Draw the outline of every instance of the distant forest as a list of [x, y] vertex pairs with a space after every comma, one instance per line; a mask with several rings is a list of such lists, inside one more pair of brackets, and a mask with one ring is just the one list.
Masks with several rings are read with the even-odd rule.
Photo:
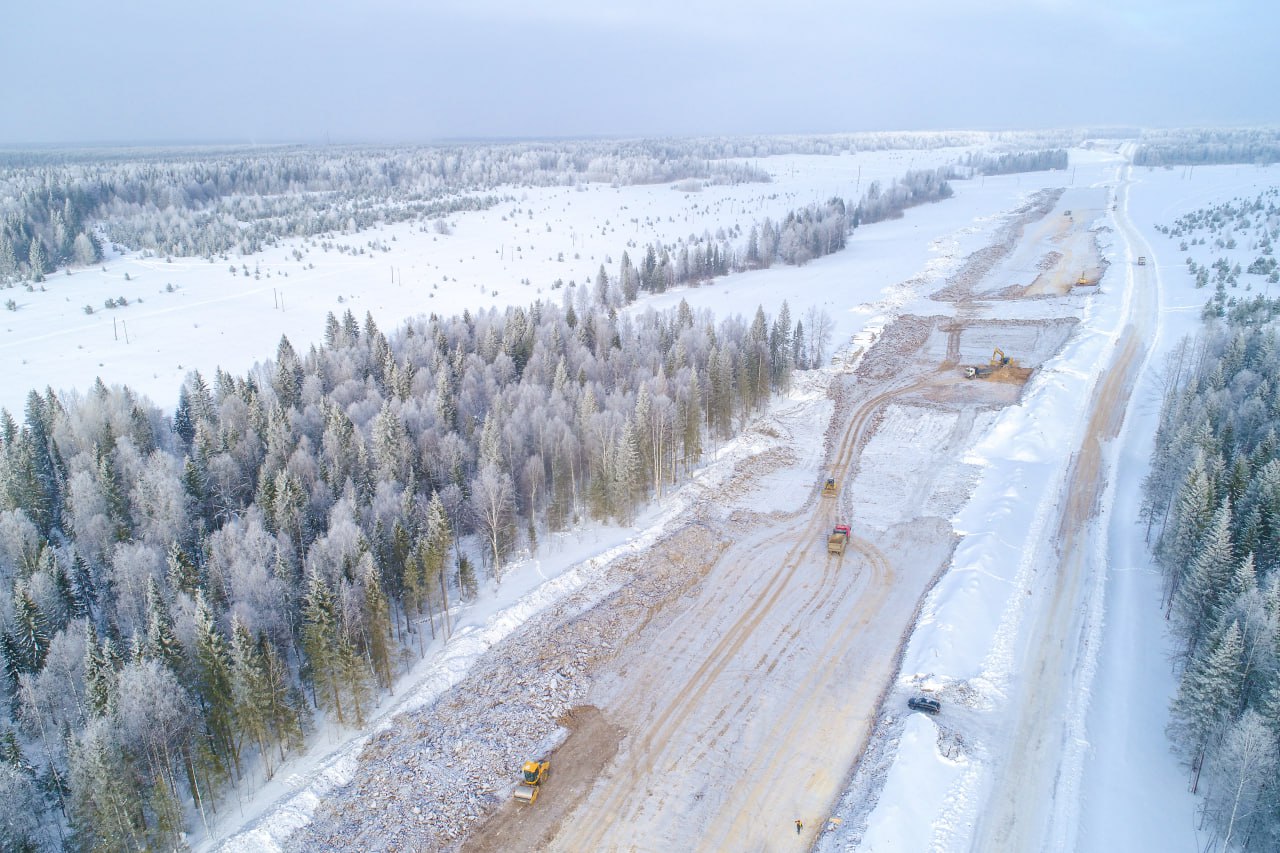
[[[706, 183], [769, 182], [769, 174], [748, 159], [784, 154], [832, 154], [890, 148], [922, 149], [995, 143], [1028, 146], [1042, 140], [1062, 140], [1064, 133], [862, 133], [837, 136], [523, 143], [392, 148], [283, 146], [247, 149], [191, 149], [167, 151], [0, 152], [0, 284], [22, 280], [38, 282], [55, 270], [99, 263], [106, 243], [157, 255], [224, 259], [228, 253], [252, 254], [287, 238], [360, 231], [382, 223], [439, 221], [455, 212], [488, 208], [504, 200], [502, 188], [599, 182], [626, 185], [695, 180]], [[1004, 154], [1002, 172], [1045, 167], [1017, 165]]]
[[545, 186], [590, 181], [624, 184], [668, 182], [689, 177], [709, 182], [769, 181], [768, 175], [752, 165], [693, 157], [656, 142], [583, 143], [570, 146], [536, 145], [425, 147], [400, 149], [306, 148], [288, 147], [216, 153], [194, 152], [100, 158], [91, 153], [53, 162], [34, 154], [0, 155], [0, 278], [36, 279], [70, 264], [92, 264], [102, 258], [102, 240], [161, 255], [215, 257], [231, 251], [249, 255], [284, 238], [367, 228], [382, 222], [421, 221], [493, 205], [499, 198], [485, 192], [499, 186]]
[[1255, 128], [1251, 129], [1222, 129], [1147, 131], [1143, 133], [1133, 161], [1136, 166], [1160, 166], [1230, 164], [1269, 165], [1280, 161], [1280, 131], [1273, 128]]
[[1068, 165], [1068, 152], [1063, 148], [1048, 150], [1016, 152], [997, 154], [980, 153], [967, 155], [960, 164], [963, 169], [969, 170], [968, 174], [987, 175], [998, 175], [1047, 170], [1065, 170]]

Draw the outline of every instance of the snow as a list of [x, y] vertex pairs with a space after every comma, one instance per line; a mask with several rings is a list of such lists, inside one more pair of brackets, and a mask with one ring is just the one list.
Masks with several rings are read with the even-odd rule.
[[939, 746], [940, 732], [932, 720], [922, 714], [913, 714], [907, 721], [897, 748], [897, 757], [882, 788], [880, 813], [883, 819], [872, 827], [864, 837], [860, 848], [871, 853], [911, 853], [938, 849], [945, 838], [946, 826], [935, 823], [935, 816], [946, 813], [951, 806], [954, 790], [962, 790], [970, 776], [970, 761], [960, 754], [953, 758], [944, 755]]
[[[910, 169], [932, 168], [957, 161], [968, 149], [952, 148], [921, 152], [883, 151], [836, 156], [792, 155], [751, 161], [773, 173], [772, 183], [706, 187], [687, 193], [666, 184], [617, 187], [601, 184], [543, 188], [505, 187], [493, 193], [508, 199], [487, 210], [462, 212], [449, 217], [453, 233], [445, 235], [414, 222], [332, 235], [327, 242], [365, 250], [362, 256], [319, 247], [326, 238], [290, 239], [252, 256], [215, 259], [146, 257], [139, 253], [111, 254], [101, 266], [55, 273], [32, 292], [10, 291], [19, 307], [0, 324], [0, 355], [8, 369], [0, 406], [21, 414], [29, 389], [85, 389], [96, 375], [108, 385], [126, 384], [167, 410], [176, 404], [179, 385], [191, 369], [210, 377], [217, 366], [239, 375], [274, 355], [282, 333], [300, 353], [321, 341], [325, 316], [351, 310], [360, 321], [368, 311], [386, 333], [410, 317], [434, 312], [446, 316], [493, 306], [526, 305], [538, 299], [560, 301], [568, 288], [551, 289], [555, 280], [593, 283], [601, 264], [615, 277], [624, 249], [639, 264], [645, 245], [741, 227], [740, 246], [752, 224], [840, 194], [856, 201], [874, 179], [886, 184]], [[767, 311], [781, 299], [758, 298], [768, 285], [711, 301], [748, 314], [763, 300]], [[811, 293], [791, 302], [793, 319], [827, 293]], [[107, 310], [103, 302], [122, 296], [129, 306]], [[808, 268], [786, 283], [801, 290]]]
[[[1135, 246], [1118, 237], [1105, 240], [1111, 266], [1071, 342], [1033, 378], [1021, 405], [1006, 410], [966, 460], [983, 469], [979, 485], [953, 524], [963, 537], [949, 570], [927, 600], [905, 654], [899, 684], [901, 690], [951, 691], [965, 706], [956, 710], [972, 740], [965, 748], [970, 763], [964, 772], [933, 764], [928, 743], [903, 735], [858, 850], [965, 850], [975, 843], [973, 831], [991, 789], [994, 755], [1009, 737], [1001, 729], [1008, 705], [1023, 705], [1032, 713], [1056, 713], [1028, 689], [1019, 642], [1035, 605], [1036, 582], [1056, 533], [1047, 527], [1066, 484], [1069, 448], [1079, 447], [1083, 425], [1080, 401], [1089, 398], [1130, 311], [1133, 258], [1144, 253], [1159, 285], [1156, 331], [1120, 435], [1104, 452], [1109, 475], [1101, 503], [1092, 561], [1104, 569], [1081, 587], [1082, 649], [1077, 669], [1060, 675], [1069, 681], [1056, 801], [1044, 849], [1104, 850], [1129, 849], [1196, 850], [1195, 803], [1164, 733], [1176, 681], [1169, 663], [1173, 653], [1161, 607], [1161, 579], [1147, 552], [1144, 526], [1138, 522], [1141, 486], [1158, 420], [1164, 355], [1185, 335], [1195, 334], [1207, 291], [1198, 291], [1155, 227], [1200, 207], [1239, 196], [1250, 197], [1275, 182], [1273, 173], [1248, 167], [1198, 167], [1192, 179], [1183, 172], [1136, 170], [1125, 211], [1142, 234]], [[944, 780], [944, 796], [932, 789], [938, 779]]]
[[[960, 461], [924, 453], [955, 427], [955, 414], [895, 403], [887, 407], [847, 497], [864, 524], [885, 530], [910, 515], [913, 501], [947, 516], [960, 539], [948, 569], [924, 601], [875, 731], [887, 767], [866, 807], [842, 801], [818, 848], [877, 852], [969, 849], [1010, 730], [1010, 708], [1038, 707], [1025, 671], [1025, 638], [1046, 608], [1060, 502], [1087, 427], [1085, 402], [1099, 385], [1132, 312], [1133, 256], [1145, 254], [1158, 287], [1157, 327], [1121, 433], [1103, 452], [1106, 479], [1076, 601], [1083, 648], [1063, 673], [1060, 801], [1048, 805], [1051, 849], [1193, 849], [1194, 804], [1163, 733], [1174, 682], [1160, 605], [1160, 580], [1149, 560], [1136, 507], [1158, 411], [1161, 356], [1182, 336], [1195, 331], [1207, 291], [1195, 291], [1175, 245], [1153, 228], [1197, 207], [1274, 185], [1274, 172], [1247, 167], [1198, 167], [1191, 176], [1175, 170], [1134, 170], [1125, 209], [1095, 221], [1109, 266], [1067, 341], [1019, 337], [1017, 351], [1056, 351], [1035, 373], [1019, 402], [979, 421], [980, 439]], [[856, 198], [870, 181], [955, 160], [959, 150], [767, 159], [775, 183], [680, 192], [667, 187], [510, 188], [513, 198], [490, 210], [457, 215], [447, 237], [401, 225], [333, 238], [357, 247], [374, 238], [392, 248], [356, 258], [288, 241], [255, 257], [215, 262], [113, 256], [104, 267], [51, 277], [44, 292], [25, 293], [0, 338], [9, 373], [0, 404], [20, 412], [29, 388], [82, 389], [95, 373], [109, 384], [126, 383], [168, 408], [189, 369], [244, 371], [273, 352], [282, 332], [300, 349], [318, 340], [326, 312], [371, 312], [384, 331], [419, 312], [447, 313], [564, 297], [548, 287], [554, 278], [589, 282], [603, 262], [612, 274], [628, 240], [646, 243], [759, 220], [837, 194]], [[195, 850], [280, 850], [311, 819], [324, 796], [351, 781], [361, 750], [406, 711], [427, 706], [468, 675], [487, 651], [532, 619], [573, 596], [595, 602], [610, 594], [609, 566], [652, 545], [751, 460], [779, 457], [748, 490], [721, 502], [725, 517], [741, 507], [789, 512], [808, 501], [823, 458], [823, 431], [834, 410], [826, 389], [832, 375], [851, 366], [889, 322], [904, 313], [936, 314], [947, 309], [928, 298], [970, 255], [994, 240], [1004, 218], [1041, 188], [1068, 181], [1060, 173], [957, 183], [954, 198], [854, 232], [845, 251], [803, 266], [756, 271], [642, 300], [632, 311], [688, 303], [724, 313], [776, 312], [785, 298], [796, 320], [812, 305], [831, 311], [840, 358], [833, 369], [802, 375], [751, 431], [719, 449], [693, 479], [628, 527], [590, 526], [548, 539], [507, 569], [503, 583], [452, 614], [458, 625], [449, 642], [434, 641], [359, 732], [329, 725], [267, 784], [238, 791], [239, 808], [222, 808], [207, 834], [191, 840]], [[1059, 206], [1084, 208], [1087, 194], [1109, 195], [1120, 181], [1117, 158], [1102, 151], [1072, 151], [1080, 183], [1067, 188]], [[1077, 309], [1065, 298], [983, 303], [993, 319], [1058, 317]], [[873, 484], [911, 480], [935, 468], [938, 483], [963, 483], [965, 493], [926, 490], [905, 501], [875, 501]], [[924, 691], [944, 697], [940, 718], [905, 713], [905, 696]], [[1028, 280], [1027, 256], [1016, 252], [996, 266], [988, 281]], [[965, 360], [1009, 340], [1006, 325], [989, 339], [971, 335]], [[260, 268], [263, 278], [228, 273], [232, 262]], [[108, 295], [135, 302], [114, 312], [98, 307]], [[1122, 213], [1142, 235], [1140, 248], [1119, 226]], [[724, 626], [690, 626], [705, 642]], [[794, 701], [774, 687], [760, 701]], [[804, 635], [796, 642], [821, 648], [822, 637]], [[746, 726], [742, 743], [766, 734]], [[301, 264], [289, 254], [310, 248]]]
[[[578, 531], [579, 548], [568, 542], [544, 543], [538, 555], [507, 569], [502, 590], [490, 590], [474, 608], [464, 614], [443, 655], [435, 649], [398, 685], [396, 698], [385, 699], [369, 729], [373, 734], [388, 727], [396, 714], [426, 704], [459, 679], [487, 648], [554, 601], [560, 600], [601, 573], [612, 557], [627, 549], [640, 549], [667, 531], [694, 500], [713, 490], [734, 465], [785, 446], [800, 457], [762, 477], [753, 491], [724, 507], [768, 505], [782, 512], [800, 505], [810, 495], [831, 405], [821, 373], [806, 379], [801, 373], [790, 395], [776, 400], [764, 426], [719, 449], [714, 462], [699, 472], [690, 483], [630, 529], [588, 528]], [[974, 250], [986, 242], [999, 222], [996, 212], [1017, 207], [1027, 198], [1016, 177], [958, 184], [956, 199], [908, 211], [904, 219], [858, 229], [846, 251], [797, 268], [783, 267], [737, 275], [699, 288], [685, 288], [643, 300], [632, 310], [669, 307], [684, 299], [694, 308], [708, 307], [719, 315], [733, 311], [750, 312], [757, 303], [773, 314], [786, 298], [796, 319], [811, 305], [830, 307], [836, 323], [835, 342], [848, 341], [847, 352], [856, 353], [896, 314], [934, 288]], [[322, 796], [349, 780], [356, 757], [372, 735], [350, 736], [336, 747], [319, 742], [300, 761], [287, 763], [278, 777], [298, 780], [294, 789], [274, 781], [247, 802], [243, 815], [229, 815], [212, 831], [220, 850], [278, 850], [313, 813]], [[632, 188], [662, 200], [668, 189]], [[573, 199], [623, 191], [611, 189], [577, 193]], [[814, 197], [826, 198], [834, 191], [828, 185]], [[761, 191], [751, 186], [735, 188], [739, 194]], [[213, 849], [208, 839], [195, 849]]]

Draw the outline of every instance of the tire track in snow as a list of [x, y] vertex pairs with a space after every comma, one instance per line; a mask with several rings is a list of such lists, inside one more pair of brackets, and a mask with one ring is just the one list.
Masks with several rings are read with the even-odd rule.
[[[793, 584], [800, 567], [812, 563], [812, 551], [825, 541], [828, 520], [820, 504], [803, 522], [781, 533], [799, 537], [760, 593], [711, 650], [698, 668], [655, 715], [653, 723], [624, 751], [590, 797], [593, 819], [566, 819], [551, 848], [575, 851], [620, 849], [608, 840], [621, 828], [638, 826], [643, 813], [669, 807], [665, 794], [637, 797], [637, 789], [658, 771], [669, 773], [708, 757], [739, 713], [730, 715], [730, 724], [715, 726], [735, 705], [745, 709], [755, 697], [747, 682], [732, 687], [710, 723], [694, 737], [698, 751], [691, 755], [678, 738], [713, 688], [724, 685], [726, 672]], [[839, 596], [830, 594], [848, 571], [843, 560], [826, 559], [820, 583], [795, 610], [795, 623], [828, 624], [856, 588], [859, 597], [838, 625], [832, 627], [818, 661], [827, 661], [850, 649], [851, 637], [870, 626], [892, 588], [893, 572], [884, 556], [868, 541], [854, 537], [849, 545], [871, 568], [858, 574]], [[933, 384], [936, 372], [923, 377], [904, 374], [889, 381], [887, 388], [859, 404], [847, 423], [834, 456], [833, 476], [843, 483], [868, 439], [874, 416], [890, 401]], [[803, 727], [811, 709], [824, 699], [817, 687], [829, 675], [827, 665], [812, 666], [784, 713], [770, 712], [773, 722], [766, 761], [769, 771], [760, 774], [757, 786], [768, 784], [791, 760], [787, 748]], [[758, 844], [761, 818], [757, 795], [740, 796], [735, 793], [718, 811], [712, 826], [727, 826], [732, 839], [697, 845], [698, 850], [737, 849]], [[788, 653], [797, 632], [775, 639], [754, 667], [768, 674]], [[741, 566], [751, 566], [765, 545], [757, 542], [744, 554], [732, 548], [726, 553]], [[626, 692], [635, 698], [653, 695], [649, 683], [642, 681]], [[875, 708], [871, 707], [861, 738], [865, 740]], [[828, 800], [839, 794], [833, 784], [824, 795]], [[696, 635], [706, 628], [700, 623], [688, 627]], [[666, 754], [673, 746], [682, 753], [668, 758]]]

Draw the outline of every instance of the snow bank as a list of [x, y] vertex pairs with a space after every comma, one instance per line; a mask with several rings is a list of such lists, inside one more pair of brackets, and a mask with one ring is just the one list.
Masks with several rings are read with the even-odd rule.
[[972, 763], [952, 747], [948, 749], [955, 757], [945, 755], [938, 744], [945, 738], [933, 721], [922, 714], [912, 714], [907, 721], [897, 748], [897, 757], [884, 784], [880, 802], [885, 805], [876, 812], [878, 819], [863, 838], [862, 849], [871, 853], [916, 853], [944, 848], [951, 834], [951, 825], [936, 818], [948, 814], [957, 800], [957, 793], [967, 789], [972, 773]]
[[[974, 792], [988, 784], [990, 754], [981, 740], [1008, 737], [1008, 708], [1018, 680], [1019, 642], [1031, 607], [1040, 603], [1046, 587], [1044, 567], [1057, 559], [1055, 522], [1072, 461], [1072, 451], [1083, 443], [1089, 401], [1112, 356], [1130, 306], [1127, 265], [1118, 262], [1104, 232], [1100, 243], [1112, 266], [1098, 292], [1089, 298], [1082, 320], [1063, 349], [1033, 374], [1018, 405], [1003, 410], [985, 436], [964, 460], [982, 471], [971, 498], [952, 523], [961, 538], [951, 566], [928, 596], [904, 654], [899, 684], [903, 688], [932, 690], [990, 720], [968, 716], [973, 743], [966, 746], [971, 764], [967, 773], [953, 776], [947, 797], [948, 811], [923, 812], [919, 821], [928, 827], [927, 839], [959, 831], [948, 847], [965, 846], [981, 799]], [[863, 850], [930, 849], [919, 841], [921, 829], [897, 818], [901, 794], [886, 786], [867, 824]], [[994, 308], [997, 316], [1021, 317], [1021, 304], [1014, 302]], [[899, 750], [888, 774], [899, 774], [899, 762], [916, 760]]]

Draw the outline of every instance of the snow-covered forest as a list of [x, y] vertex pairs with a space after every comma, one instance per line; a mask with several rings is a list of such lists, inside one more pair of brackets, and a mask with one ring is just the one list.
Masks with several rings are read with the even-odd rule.
[[1280, 161], [1280, 131], [1266, 128], [1183, 130], [1144, 131], [1134, 155], [1134, 165], [1147, 166], [1203, 165], [1212, 164], [1269, 164]]
[[1012, 152], [997, 154], [971, 154], [964, 159], [963, 165], [972, 171], [971, 174], [996, 175], [1055, 169], [1066, 169], [1068, 164], [1068, 153], [1064, 148], [1038, 151]]
[[[687, 181], [705, 183], [769, 182], [769, 176], [751, 159], [793, 153], [836, 155], [850, 150], [925, 149], [992, 143], [1024, 147], [1042, 141], [1056, 145], [1072, 135], [1061, 132], [992, 134], [958, 132], [901, 134], [874, 133], [833, 136], [527, 143], [391, 148], [322, 148], [186, 149], [164, 152], [0, 152], [0, 284], [26, 279], [38, 282], [55, 270], [95, 264], [103, 258], [104, 242], [157, 255], [226, 260], [229, 253], [249, 255], [291, 237], [362, 231], [380, 223], [415, 222], [427, 229], [454, 212], [487, 208], [510, 198], [512, 188], [598, 182], [626, 185]], [[1005, 158], [998, 173], [1045, 168], [1037, 159], [1014, 162]]]
[[[1280, 312], [1280, 302], [1260, 294], [1226, 293], [1240, 286], [1241, 268], [1224, 254], [1210, 267], [1198, 268], [1187, 258], [1198, 287], [1207, 286], [1211, 269], [1217, 291], [1205, 307], [1206, 327], [1197, 339], [1180, 347], [1167, 367], [1166, 392], [1146, 492], [1145, 510], [1157, 560], [1165, 573], [1165, 609], [1182, 644], [1176, 663], [1181, 675], [1169, 732], [1188, 769], [1190, 787], [1203, 795], [1202, 827], [1221, 849], [1274, 850], [1280, 843], [1280, 790], [1275, 774], [1280, 757], [1280, 442], [1275, 426], [1280, 404], [1274, 378], [1280, 374], [1280, 353], [1273, 321]], [[1239, 249], [1268, 260], [1278, 231], [1274, 189], [1254, 199], [1241, 199], [1189, 214], [1162, 230], [1174, 240], [1213, 241], [1218, 252]], [[1244, 291], [1273, 278], [1270, 264], [1254, 263], [1244, 275]]]
[[[81, 398], [31, 394], [22, 424], [3, 416], [0, 534], [6, 709], [6, 846], [52, 844], [61, 810], [82, 846], [100, 849], [169, 845], [183, 826], [184, 801], [202, 813], [219, 807], [218, 791], [260, 761], [266, 772], [305, 739], [314, 705], [341, 723], [359, 726], [375, 692], [386, 689], [422, 640], [412, 635], [414, 620], [425, 614], [429, 631], [449, 633], [448, 601], [473, 596], [482, 579], [500, 583], [503, 557], [583, 518], [628, 520], [641, 503], [679, 481], [700, 460], [705, 444], [726, 440], [809, 357], [804, 321], [757, 312], [750, 323], [680, 310], [619, 317], [604, 304], [570, 304], [414, 321], [388, 338], [369, 319], [331, 318], [324, 346], [299, 355], [283, 338], [275, 361], [250, 376], [189, 377], [172, 420], [122, 388], [95, 387]], [[458, 544], [472, 538], [478, 565]]]

